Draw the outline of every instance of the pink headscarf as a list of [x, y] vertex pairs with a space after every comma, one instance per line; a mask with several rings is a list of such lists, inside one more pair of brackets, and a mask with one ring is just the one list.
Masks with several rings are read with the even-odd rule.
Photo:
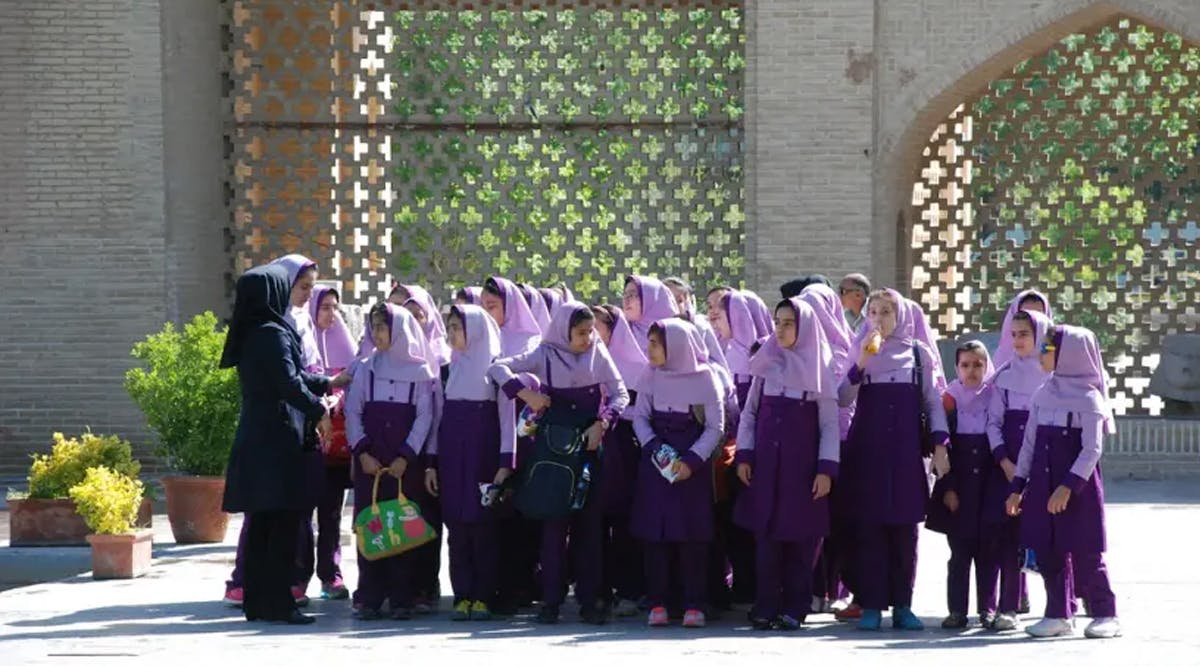
[[312, 293], [309, 304], [310, 315], [314, 325], [314, 335], [324, 369], [329, 372], [348, 368], [354, 361], [356, 356], [353, 338], [340, 313], [335, 309], [333, 315], [333, 321], [329, 328], [322, 330], [316, 326], [321, 302], [327, 294], [333, 294], [335, 298], [339, 298], [338, 291], [327, 286], [317, 286]]
[[652, 326], [662, 329], [666, 351], [666, 364], [662, 367], [650, 367], [650, 371], [646, 373], [643, 383], [651, 396], [658, 394], [685, 401], [690, 405], [713, 403], [722, 404], [725, 391], [717, 374], [707, 363], [703, 343], [695, 326], [680, 318], [665, 318]]
[[754, 292], [749, 290], [740, 290], [740, 292], [746, 299], [755, 328], [757, 340], [760, 340], [774, 333], [774, 327], [773, 314], [761, 297]]
[[803, 288], [799, 298], [810, 305], [813, 309], [830, 346], [835, 366], [835, 371], [840, 375], [848, 371], [848, 363], [851, 356], [851, 343], [852, 333], [846, 320], [839, 296], [828, 286], [822, 283], [815, 283]]
[[644, 351], [648, 343], [648, 334], [652, 325], [668, 318], [678, 317], [679, 313], [673, 294], [665, 284], [656, 278], [645, 276], [628, 275], [626, 279], [626, 285], [631, 281], [637, 286], [639, 292], [642, 310], [640, 320], [628, 322], [636, 335], [638, 346]]
[[456, 354], [451, 366], [445, 389], [446, 400], [490, 400], [496, 398], [496, 387], [487, 376], [488, 370], [500, 354], [500, 330], [495, 321], [484, 309], [475, 305], [456, 305], [451, 308], [451, 315], [457, 314], [463, 318], [467, 349]]
[[[976, 407], [976, 402], [982, 399], [986, 401], [989, 389], [991, 385], [989, 381], [995, 371], [990, 357], [985, 346], [982, 350], [985, 363], [984, 378], [980, 385], [974, 388], [967, 388], [960, 379], [956, 379], [947, 386], [946, 391], [955, 400], [956, 408], [961, 411], [976, 411], [971, 408]], [[956, 353], [956, 366], [957, 364], [957, 351]], [[984, 403], [981, 407], [986, 408]]]
[[1038, 299], [1042, 302], [1045, 316], [1053, 322], [1053, 312], [1048, 297], [1038, 291], [1030, 289], [1020, 292], [1010, 303], [1006, 311], [1001, 330], [1000, 338], [995, 356], [995, 363], [997, 367], [1001, 367], [1014, 357], [1011, 335], [1011, 327], [1014, 316], [1021, 310], [1020, 305], [1022, 301], [1030, 297]]
[[770, 335], [750, 361], [749, 368], [751, 374], [766, 379], [770, 379], [794, 391], [815, 393], [822, 398], [836, 399], [838, 382], [833, 358], [822, 327], [813, 308], [799, 297], [781, 301], [777, 309], [788, 305], [796, 315], [797, 341], [790, 349], [780, 346], [777, 335]]
[[547, 333], [551, 323], [551, 314], [547, 305], [540, 292], [535, 288], [527, 284], [519, 284], [518, 286], [536, 321], [544, 337]]
[[1099, 414], [1103, 421], [1103, 433], [1116, 434], [1115, 418], [1107, 386], [1107, 375], [1097, 340], [1093, 332], [1085, 328], [1060, 324], [1054, 328], [1052, 333], [1057, 350], [1056, 365], [1049, 378], [1033, 397], [1033, 404], [1040, 408]]
[[[1032, 318], [1035, 350], [1028, 356], [1023, 357], [1013, 354], [1009, 361], [998, 368], [992, 376], [991, 383], [1000, 388], [1026, 395], [1033, 395], [1044, 383], [1048, 377], [1042, 368], [1036, 346], [1048, 333], [1053, 326], [1051, 320], [1040, 312], [1032, 311], [1027, 313]], [[1011, 322], [1009, 322], [1010, 338], [1011, 345]]]
[[725, 354], [729, 369], [735, 376], [749, 374], [749, 366], [752, 346], [757, 342], [759, 338], [749, 301], [744, 292], [736, 290], [727, 291], [722, 300], [724, 313], [732, 335], [731, 339], [726, 341]]
[[[885, 289], [896, 306], [896, 326], [894, 331], [882, 341], [879, 352], [869, 358], [864, 369], [867, 374], [882, 374], [915, 367], [915, 360], [913, 354], [915, 346], [925, 347], [928, 357], [937, 358], [938, 354], [916, 332], [916, 322], [918, 317], [924, 325], [924, 317], [918, 306], [892, 289]], [[851, 344], [851, 350], [860, 350], [863, 342], [873, 329], [869, 324], [862, 329]], [[940, 374], [940, 361], [932, 367], [935, 385], [939, 391], [944, 391], [945, 383], [944, 375]], [[927, 358], [922, 358], [922, 365], [927, 362]]]
[[405, 308], [388, 303], [386, 307], [390, 317], [389, 325], [391, 340], [391, 346], [386, 352], [374, 351], [370, 362], [376, 377], [393, 381], [418, 382], [433, 380], [435, 375], [428, 362], [429, 354], [425, 336], [415, 318]]
[[648, 360], [645, 354], [638, 345], [634, 334], [622, 311], [614, 307], [605, 307], [606, 311], [613, 316], [613, 321], [608, 350], [627, 387], [631, 390], [637, 390], [638, 383], [648, 367]]
[[439, 372], [438, 368], [449, 363], [451, 358], [451, 350], [446, 338], [445, 326], [435, 301], [427, 290], [417, 285], [403, 285], [411, 296], [404, 304], [414, 303], [425, 312], [426, 322], [423, 327], [431, 352], [431, 361], [435, 366], [435, 372]]
[[540, 342], [541, 330], [520, 288], [514, 283], [504, 278], [496, 276], [491, 279], [503, 294], [502, 298], [505, 312], [505, 323], [500, 327], [502, 344], [501, 357], [511, 357], [532, 350]]
[[549, 349], [566, 366], [573, 371], [584, 370], [598, 383], [603, 383], [620, 378], [618, 370], [606, 347], [601, 342], [597, 333], [593, 330], [592, 343], [585, 352], [575, 352], [570, 348], [571, 320], [578, 313], [593, 314], [587, 305], [575, 301], [565, 303], [556, 311], [541, 344]]

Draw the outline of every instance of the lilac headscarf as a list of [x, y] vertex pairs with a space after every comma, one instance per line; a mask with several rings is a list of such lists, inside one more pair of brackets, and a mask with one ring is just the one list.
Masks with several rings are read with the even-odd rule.
[[755, 328], [757, 340], [760, 340], [774, 333], [774, 327], [773, 314], [761, 297], [754, 292], [749, 290], [740, 290], [740, 292], [746, 299]]
[[838, 382], [833, 357], [821, 325], [813, 308], [799, 297], [781, 301], [777, 309], [788, 305], [796, 315], [797, 339], [791, 349], [780, 346], [777, 335], [770, 335], [749, 363], [750, 374], [772, 380], [794, 391], [816, 393], [820, 398], [836, 399]]
[[994, 372], [993, 364], [987, 349], [983, 346], [982, 351], [985, 362], [983, 380], [980, 385], [974, 388], [966, 387], [960, 379], [956, 379], [947, 386], [946, 391], [955, 401], [956, 409], [963, 411], [977, 411], [972, 409], [982, 397], [985, 401], [982, 407], [986, 409], [986, 396], [991, 385], [989, 380]]
[[1045, 316], [1053, 322], [1053, 313], [1048, 297], [1038, 291], [1030, 289], [1020, 292], [1010, 303], [1006, 311], [1001, 330], [1000, 337], [995, 357], [995, 363], [997, 367], [1001, 367], [1014, 357], [1011, 336], [1011, 327], [1013, 318], [1020, 310], [1020, 303], [1027, 298], [1032, 297], [1039, 299], [1043, 304]]
[[432, 362], [436, 364], [435, 373], [443, 365], [449, 364], [451, 357], [451, 350], [447, 340], [444, 322], [435, 302], [429, 292], [422, 287], [415, 285], [403, 285], [411, 296], [404, 304], [414, 303], [424, 311], [426, 318], [426, 323], [422, 326], [430, 348]]
[[[322, 356], [315, 336], [315, 320], [309, 315], [309, 309], [303, 306], [292, 306], [289, 293], [289, 307], [286, 317], [296, 330], [300, 339], [303, 362], [306, 370], [315, 371], [319, 369], [322, 363]], [[271, 262], [284, 267], [288, 273], [288, 285], [290, 290], [294, 287], [302, 271], [310, 267], [316, 266], [315, 262], [299, 254], [288, 254]]]
[[317, 286], [312, 293], [309, 304], [310, 316], [314, 324], [314, 335], [324, 369], [327, 371], [345, 369], [353, 363], [356, 357], [354, 341], [350, 332], [340, 313], [335, 309], [333, 315], [333, 321], [328, 329], [321, 330], [316, 326], [321, 302], [328, 293], [339, 297], [338, 291], [328, 286]]
[[574, 299], [565, 299], [562, 292], [555, 288], [540, 288], [536, 290], [541, 296], [549, 314], [552, 318], [555, 311], [568, 300]]
[[1104, 434], [1116, 434], [1114, 413], [1107, 386], [1107, 375], [1097, 340], [1093, 332], [1085, 328], [1060, 324], [1052, 330], [1057, 351], [1055, 368], [1048, 379], [1033, 397], [1033, 404], [1039, 408], [1054, 409], [1097, 414], [1102, 417]]
[[551, 324], [551, 314], [540, 292], [535, 288], [527, 284], [519, 284], [518, 286], [523, 296], [531, 311], [536, 322], [544, 337], [547, 333]]
[[848, 363], [851, 356], [851, 343], [852, 333], [845, 318], [843, 308], [838, 295], [828, 286], [822, 283], [815, 283], [803, 288], [799, 298], [811, 306], [823, 330], [834, 360], [835, 370], [840, 376], [848, 370]]
[[271, 263], [282, 265], [288, 272], [289, 288], [293, 287], [298, 279], [301, 272], [307, 268], [316, 266], [315, 262], [300, 254], [289, 254], [275, 260]]
[[387, 310], [390, 316], [389, 328], [391, 339], [391, 347], [385, 352], [375, 350], [371, 358], [371, 368], [377, 378], [394, 381], [415, 382], [434, 380], [435, 375], [428, 362], [429, 354], [425, 336], [415, 318], [405, 308], [392, 304], [387, 304]]
[[502, 298], [505, 312], [505, 323], [500, 327], [502, 344], [501, 357], [511, 357], [532, 350], [540, 342], [541, 330], [520, 288], [514, 283], [502, 277], [491, 278], [503, 294]]
[[574, 352], [570, 347], [571, 320], [579, 311], [591, 315], [591, 309], [585, 304], [573, 301], [564, 303], [554, 314], [547, 332], [541, 343], [566, 366], [573, 371], [584, 370], [600, 384], [621, 378], [617, 368], [606, 347], [601, 342], [597, 333], [593, 330], [592, 343], [587, 350], [581, 353]]
[[[1033, 311], [1028, 313], [1033, 323], [1033, 337], [1035, 348], [1029, 356], [1023, 357], [1013, 354], [1009, 361], [997, 368], [990, 382], [1002, 389], [1016, 392], [1025, 395], [1033, 395], [1044, 383], [1048, 377], [1042, 368], [1039, 354], [1035, 347], [1048, 333], [1053, 326], [1051, 320], [1043, 314]], [[1011, 348], [1011, 322], [1009, 322], [1010, 344]]]
[[482, 288], [478, 286], [465, 286], [458, 291], [455, 295], [456, 299], [466, 300], [466, 304], [475, 305], [481, 305], [482, 301]]
[[629, 275], [626, 279], [626, 285], [631, 281], [637, 286], [640, 297], [642, 311], [639, 321], [629, 321], [630, 326], [636, 335], [637, 343], [644, 352], [648, 343], [648, 334], [652, 325], [668, 318], [678, 317], [679, 313], [673, 294], [665, 284], [654, 277]]
[[358, 348], [357, 358], [364, 359], [370, 356], [375, 349], [371, 329], [371, 320], [370, 307], [365, 311], [365, 324]]
[[[924, 340], [917, 337], [915, 331], [915, 320], [919, 316], [923, 319], [919, 307], [892, 289], [885, 289], [896, 306], [896, 328], [890, 335], [883, 339], [878, 353], [869, 357], [863, 372], [869, 374], [882, 374], [915, 367], [913, 356], [914, 346], [925, 347], [929, 357], [936, 357], [937, 353], [932, 350]], [[851, 350], [859, 350], [867, 336], [875, 329], [869, 325], [864, 327], [852, 342]], [[939, 365], [934, 368], [935, 383], [940, 391], [944, 391], [944, 376], [941, 377], [941, 384], [937, 384]]]
[[638, 384], [648, 365], [648, 360], [645, 354], [638, 345], [634, 334], [622, 311], [614, 307], [604, 308], [613, 317], [613, 321], [608, 350], [627, 387], [631, 390], [638, 390]]
[[456, 305], [451, 308], [451, 314], [459, 314], [463, 320], [467, 349], [456, 354], [451, 366], [445, 389], [446, 400], [488, 400], [496, 398], [496, 388], [486, 373], [500, 353], [500, 330], [495, 321], [484, 309], [475, 305]]
[[724, 313], [733, 337], [726, 341], [725, 354], [729, 369], [735, 376], [749, 374], [749, 366], [752, 346], [759, 340], [750, 304], [744, 292], [736, 290], [732, 290], [725, 293], [722, 299]]
[[662, 367], [651, 367], [645, 376], [643, 383], [651, 396], [657, 394], [668, 395], [675, 399], [686, 401], [688, 405], [706, 404], [712, 402], [723, 403], [722, 397], [725, 392], [717, 373], [707, 364], [703, 342], [696, 327], [685, 320], [677, 318], [666, 318], [652, 325], [662, 330], [666, 352], [666, 364]]
[[909, 299], [905, 299], [906, 307], [910, 308], [913, 325], [914, 338], [918, 340], [932, 353], [932, 377], [939, 394], [945, 391], [947, 383], [945, 372], [942, 366], [941, 357], [938, 348], [936, 339], [928, 323], [927, 317], [917, 302]]

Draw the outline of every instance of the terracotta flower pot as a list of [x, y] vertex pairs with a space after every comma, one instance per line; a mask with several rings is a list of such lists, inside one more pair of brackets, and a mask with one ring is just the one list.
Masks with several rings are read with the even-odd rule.
[[128, 579], [142, 576], [150, 569], [152, 561], [152, 530], [142, 529], [132, 533], [112, 535], [91, 534], [86, 537], [87, 542], [91, 544], [93, 579]]
[[226, 533], [229, 517], [222, 509], [225, 477], [167, 476], [162, 481], [166, 496], [168, 518], [176, 542], [181, 544], [202, 543], [219, 543], [223, 541]]
[[[15, 547], [38, 546], [86, 546], [89, 529], [83, 519], [76, 511], [74, 503], [71, 499], [24, 499], [9, 501], [10, 545]], [[138, 513], [137, 528], [148, 528], [152, 526], [153, 504], [149, 499], [144, 499]]]

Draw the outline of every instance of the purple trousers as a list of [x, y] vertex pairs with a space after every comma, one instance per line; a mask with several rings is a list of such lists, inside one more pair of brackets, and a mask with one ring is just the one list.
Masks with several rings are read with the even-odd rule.
[[986, 533], [984, 547], [998, 575], [999, 592], [997, 609], [1000, 613], [1017, 614], [1021, 599], [1025, 595], [1025, 577], [1021, 567], [1021, 553], [1019, 543], [1019, 522], [1011, 520], [997, 526], [989, 526], [985, 528]]
[[1075, 597], [1081, 597], [1088, 600], [1091, 617], [1117, 617], [1115, 596], [1112, 590], [1102, 553], [1077, 553], [1063, 554], [1047, 551], [1037, 553], [1039, 569], [1044, 582], [1047, 599], [1044, 616], [1048, 618], [1070, 619], [1075, 614]]
[[707, 604], [706, 583], [709, 544], [705, 542], [652, 542], [644, 544], [647, 597], [651, 608], [668, 606], [673, 568], [682, 587], [682, 604], [685, 610], [703, 610]]
[[996, 612], [996, 586], [998, 571], [993, 553], [989, 551], [990, 544], [976, 537], [962, 537], [950, 535], [947, 538], [951, 553], [947, 568], [947, 605], [950, 613], [955, 614], [966, 615], [969, 601], [971, 570], [974, 564], [976, 588], [976, 607], [978, 615], [983, 616]]
[[802, 622], [811, 609], [814, 562], [821, 547], [821, 538], [793, 542], [758, 540], [755, 550], [757, 567], [756, 576], [756, 596], [753, 614], [755, 618], [772, 619], [781, 615], [787, 615]]
[[480, 601], [490, 604], [496, 589], [499, 563], [498, 554], [499, 535], [498, 526], [494, 521], [473, 522], [448, 525], [448, 539], [451, 583], [453, 588], [455, 603], [465, 600]]
[[606, 540], [604, 556], [604, 579], [603, 592], [617, 600], [638, 601], [645, 593], [642, 546], [640, 542], [631, 535], [629, 528], [629, 515], [606, 516], [604, 534]]
[[574, 512], [566, 519], [543, 521], [540, 552], [542, 601], [546, 605], [557, 606], [563, 603], [568, 582], [567, 577], [568, 539], [570, 539], [570, 553], [573, 558], [570, 569], [575, 581], [575, 595], [582, 609], [593, 606], [600, 597], [600, 590], [603, 577], [604, 519], [598, 503], [589, 501], [582, 510]]
[[911, 607], [917, 562], [918, 524], [903, 524], [899, 525], [860, 523], [858, 527], [858, 565], [856, 569], [856, 600], [865, 609], [882, 610], [891, 607]]

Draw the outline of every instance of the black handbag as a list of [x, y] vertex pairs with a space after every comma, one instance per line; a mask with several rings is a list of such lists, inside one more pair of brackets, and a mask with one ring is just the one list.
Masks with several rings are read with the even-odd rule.
[[921, 406], [918, 413], [920, 442], [922, 457], [929, 458], [933, 457], [934, 446], [930, 429], [929, 415], [923, 405], [924, 393], [924, 381], [923, 364], [919, 347], [915, 342], [912, 348], [916, 373], [916, 384], [918, 392], [918, 401]]

